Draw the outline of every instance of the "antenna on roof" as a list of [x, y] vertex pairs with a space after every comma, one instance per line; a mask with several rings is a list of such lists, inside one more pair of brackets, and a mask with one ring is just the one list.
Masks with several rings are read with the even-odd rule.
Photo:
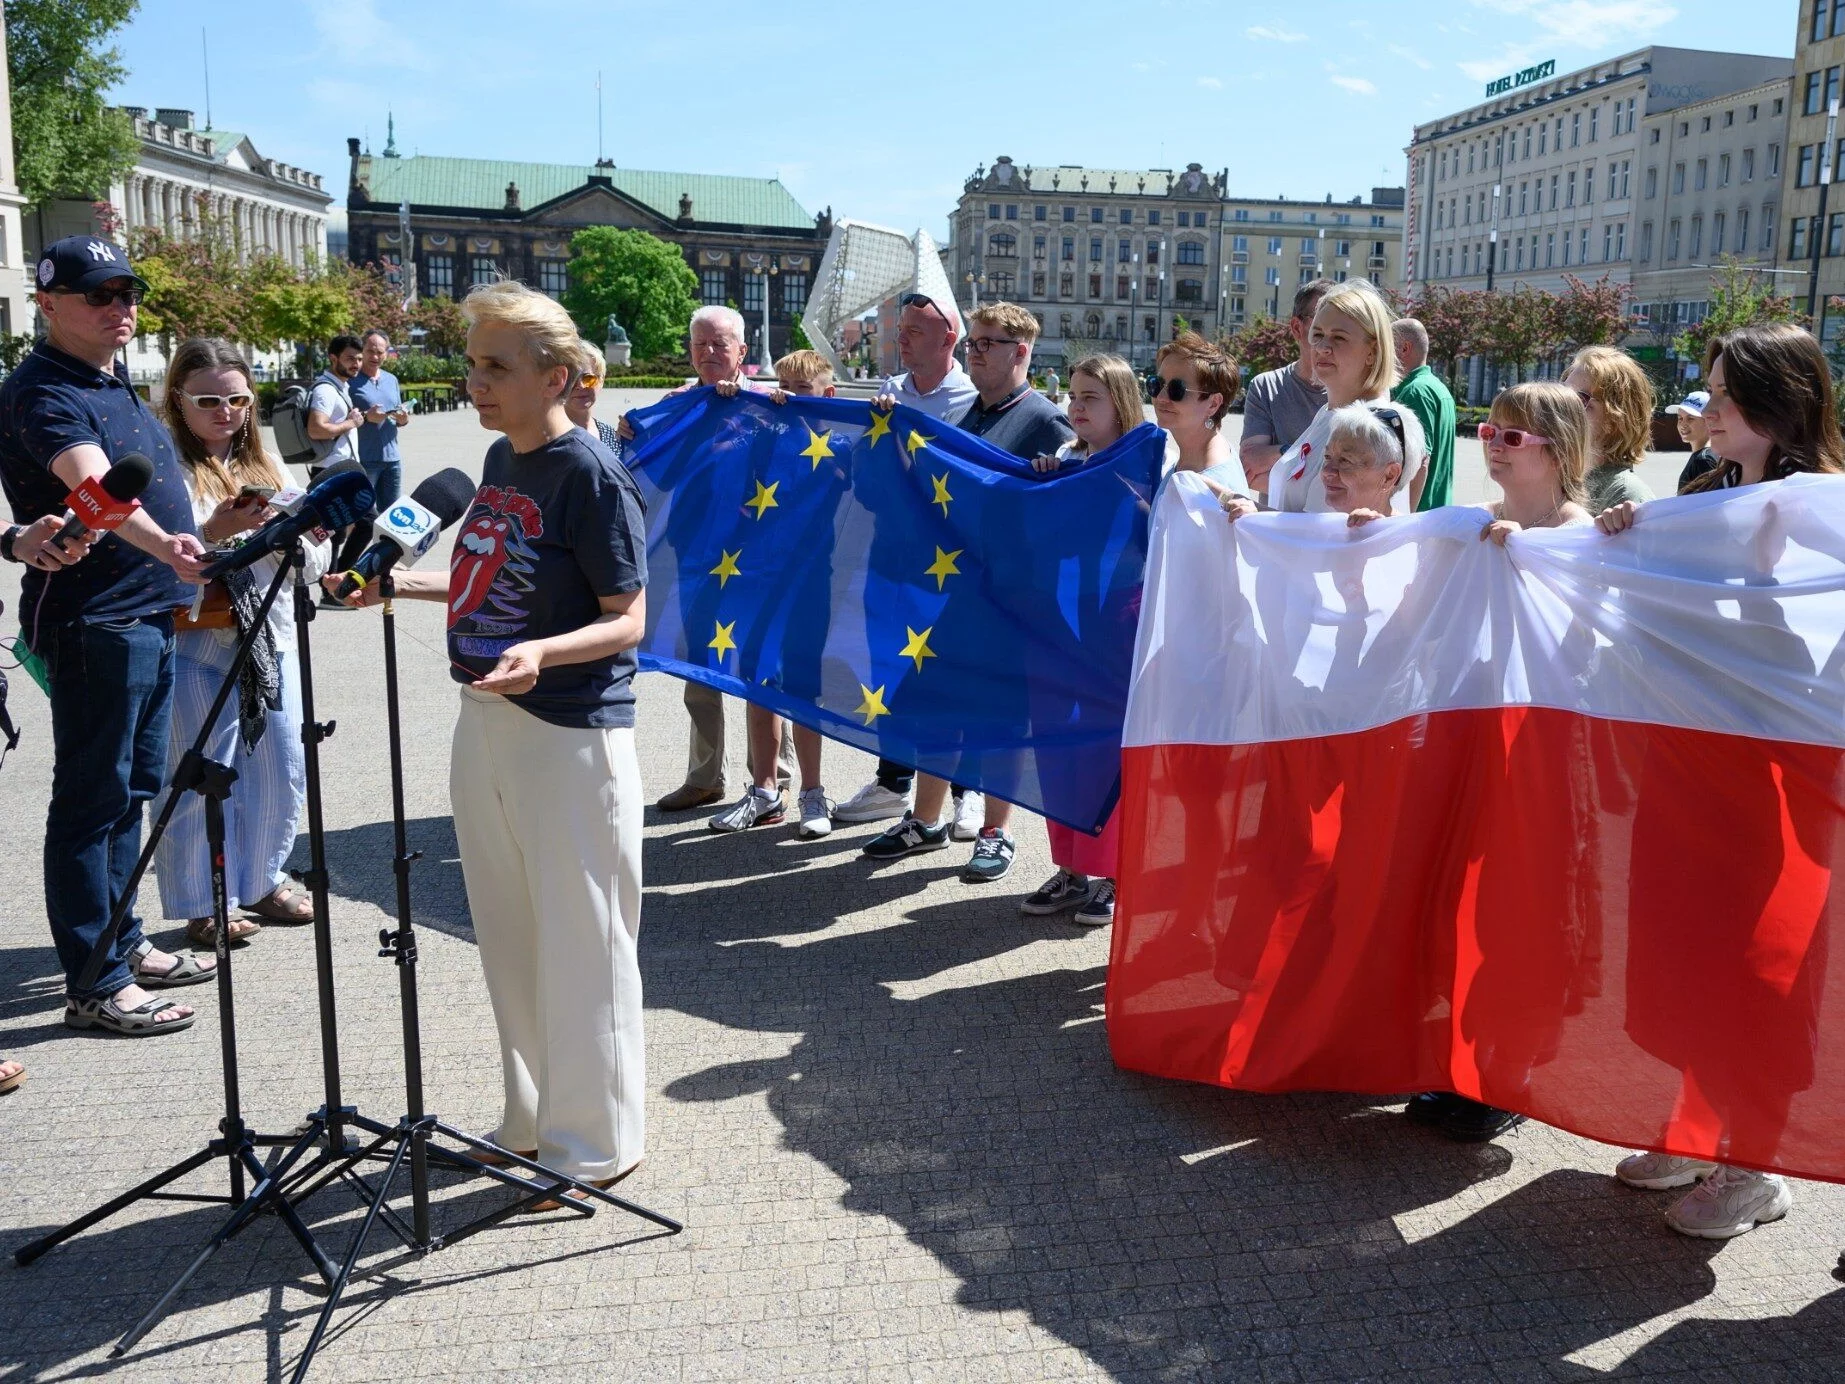
[[209, 56], [207, 30], [201, 25], [201, 39], [205, 93], [205, 128], [209, 130], [215, 128], [212, 121], [209, 67]]
[[597, 124], [598, 143], [597, 152], [597, 166], [601, 166], [604, 160], [602, 74], [599, 69], [596, 78]]

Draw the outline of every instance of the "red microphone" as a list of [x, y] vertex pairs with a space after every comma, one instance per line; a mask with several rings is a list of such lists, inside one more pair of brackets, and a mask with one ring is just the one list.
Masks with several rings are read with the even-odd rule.
[[153, 463], [141, 453], [128, 453], [101, 476], [86, 478], [66, 499], [72, 513], [52, 540], [62, 550], [67, 539], [83, 540], [92, 534], [116, 529], [140, 506], [138, 497], [153, 480]]

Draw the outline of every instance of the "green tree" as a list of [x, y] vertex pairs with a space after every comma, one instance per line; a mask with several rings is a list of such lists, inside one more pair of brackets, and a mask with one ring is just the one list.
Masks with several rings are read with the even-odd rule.
[[197, 336], [212, 336], [247, 342], [255, 334], [248, 301], [243, 291], [244, 271], [225, 227], [205, 214], [201, 200], [191, 236], [173, 237], [156, 227], [139, 227], [130, 237], [130, 250], [137, 272], [150, 286], [140, 317], [140, 329], [171, 342]]
[[[374, 262], [358, 267], [337, 260], [326, 267], [326, 277], [343, 290], [352, 305], [351, 328], [356, 331], [380, 329], [394, 342], [407, 341], [411, 319], [404, 306], [402, 289], [388, 281], [382, 268]], [[325, 340], [315, 343], [324, 350]]]
[[1675, 338], [1672, 345], [1679, 355], [1692, 361], [1701, 361], [1712, 339], [1741, 327], [1790, 322], [1805, 326], [1806, 318], [1789, 297], [1776, 292], [1771, 280], [1742, 265], [1733, 255], [1726, 255], [1713, 275], [1709, 314]]
[[281, 258], [271, 255], [252, 262], [246, 269], [245, 294], [249, 307], [248, 343], [261, 349], [274, 349], [285, 341], [304, 346], [323, 344], [333, 335], [353, 327], [354, 304], [345, 287], [327, 275], [314, 273], [303, 275]]
[[568, 266], [568, 285], [562, 300], [586, 339], [601, 342], [612, 314], [628, 332], [636, 359], [676, 353], [692, 314], [697, 308], [697, 280], [677, 247], [643, 231], [590, 226], [572, 236], [573, 257]]
[[136, 12], [137, 0], [13, 0], [4, 7], [18, 187], [28, 202], [38, 203], [62, 196], [105, 197], [112, 181], [132, 167], [139, 148], [129, 116], [104, 104], [104, 93], [127, 75], [116, 50], [103, 44]]
[[424, 331], [422, 346], [431, 354], [442, 356], [461, 354], [465, 348], [467, 324], [458, 304], [450, 297], [438, 295], [419, 299], [410, 310], [411, 325]]

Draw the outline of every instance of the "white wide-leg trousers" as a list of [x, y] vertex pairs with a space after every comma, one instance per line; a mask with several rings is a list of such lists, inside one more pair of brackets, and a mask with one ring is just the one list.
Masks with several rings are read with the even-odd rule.
[[538, 1160], [584, 1180], [613, 1177], [643, 1157], [645, 1083], [642, 996], [637, 947], [642, 897], [641, 858], [642, 795], [632, 729], [572, 729], [543, 722], [503, 698], [462, 689], [451, 763], [452, 808], [469, 904], [498, 1031], [503, 1065], [506, 1108], [494, 1141], [511, 1150], [537, 1149]]

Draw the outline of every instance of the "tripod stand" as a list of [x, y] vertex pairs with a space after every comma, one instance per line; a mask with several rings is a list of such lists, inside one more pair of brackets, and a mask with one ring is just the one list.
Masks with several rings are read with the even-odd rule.
[[[377, 1220], [382, 1216], [414, 1256], [454, 1245], [551, 1197], [577, 1217], [593, 1216], [592, 1198], [677, 1233], [684, 1228], [677, 1221], [446, 1124], [424, 1110], [416, 965], [418, 957], [411, 912], [410, 868], [422, 853], [408, 850], [393, 583], [388, 572], [381, 577], [385, 678], [393, 816], [397, 927], [380, 931], [381, 956], [393, 959], [398, 967], [404, 1047], [407, 1114], [393, 1126], [386, 1126], [354, 1114], [352, 1124], [376, 1136], [355, 1156], [388, 1162], [347, 1255], [338, 1270], [292, 1379], [297, 1384], [303, 1380]], [[442, 1235], [430, 1235], [428, 1165], [431, 1157], [449, 1169], [492, 1177], [520, 1193], [510, 1202]], [[406, 1160], [411, 1170], [411, 1225], [407, 1229], [386, 1204]], [[459, 1152], [430, 1145], [433, 1135], [463, 1146]], [[516, 1175], [508, 1167], [534, 1175], [535, 1181]]]
[[[111, 1354], [119, 1357], [166, 1315], [177, 1295], [214, 1254], [265, 1209], [274, 1211], [305, 1250], [320, 1276], [330, 1284], [338, 1270], [301, 1219], [285, 1190], [297, 1162], [320, 1142], [326, 1123], [311, 1116], [305, 1127], [288, 1136], [260, 1136], [246, 1127], [241, 1110], [225, 863], [223, 803], [238, 775], [226, 765], [206, 758], [204, 749], [289, 574], [304, 558], [299, 547], [282, 559], [247, 633], [243, 637], [193, 743], [181, 758], [165, 801], [119, 900], [79, 979], [80, 990], [92, 989], [131, 912], [139, 886], [184, 792], [197, 792], [204, 800], [205, 829], [210, 853], [224, 1106], [219, 1136], [191, 1155], [64, 1226], [18, 1249], [13, 1258], [24, 1267], [54, 1246], [141, 1200], [169, 1200], [231, 1205], [234, 1211], [146, 1314], [118, 1341]], [[220, 1158], [226, 1162], [228, 1192], [215, 1194], [184, 1194], [163, 1190], [181, 1177]], [[281, 1150], [264, 1163], [255, 1154], [258, 1146]], [[328, 1104], [338, 1104], [336, 1086]]]

